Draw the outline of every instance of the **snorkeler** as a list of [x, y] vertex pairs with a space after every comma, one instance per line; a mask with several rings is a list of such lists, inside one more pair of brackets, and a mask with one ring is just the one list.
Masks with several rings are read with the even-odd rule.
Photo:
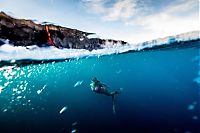
[[112, 98], [113, 110], [114, 115], [115, 113], [115, 96], [116, 94], [120, 94], [121, 89], [120, 91], [109, 91], [108, 88], [110, 88], [106, 85], [97, 80], [97, 79], [95, 76], [91, 81], [90, 87], [91, 85], [91, 90], [97, 93], [106, 95], [107, 96], [111, 96]]

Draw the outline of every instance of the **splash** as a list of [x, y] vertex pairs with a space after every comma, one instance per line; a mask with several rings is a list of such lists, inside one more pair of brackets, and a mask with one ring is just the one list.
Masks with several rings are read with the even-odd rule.
[[164, 47], [173, 45], [175, 43], [180, 43], [176, 45], [181, 45], [181, 43], [179, 42], [184, 42], [197, 40], [197, 42], [200, 38], [199, 37], [199, 32], [197, 31], [193, 31], [195, 32], [191, 32], [175, 36], [172, 36], [160, 39], [149, 41], [143, 42], [145, 43], [121, 45], [117, 44], [115, 45], [111, 45], [110, 42], [106, 42], [105, 46], [101, 49], [89, 51], [84, 49], [59, 49], [52, 46], [48, 47], [41, 47], [33, 46], [21, 47], [23, 46], [16, 47], [12, 46], [12, 45], [5, 41], [3, 41], [7, 43], [0, 47], [0, 61], [22, 60], [28, 60], [26, 59], [35, 60], [53, 60], [68, 59], [72, 59], [88, 57], [95, 56], [99, 57], [103, 55], [109, 55], [113, 54], [124, 53], [130, 51], [140, 51], [149, 48], [153, 48], [158, 46], [160, 47]]

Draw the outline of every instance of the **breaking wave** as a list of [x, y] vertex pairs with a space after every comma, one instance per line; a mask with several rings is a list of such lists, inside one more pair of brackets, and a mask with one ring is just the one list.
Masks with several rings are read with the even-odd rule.
[[[199, 35], [199, 31], [192, 31], [194, 32], [190, 32], [174, 36], [170, 36], [165, 38], [148, 41], [141, 43], [137, 44], [119, 45], [121, 44], [113, 45], [112, 45], [108, 43], [101, 49], [89, 51], [84, 49], [61, 49], [55, 48], [51, 46], [49, 47], [27, 46], [28, 47], [19, 46], [17, 47], [10, 44], [9, 45], [9, 40], [1, 39], [0, 38], [0, 42], [2, 45], [0, 48], [0, 63], [5, 62], [14, 63], [17, 61], [22, 61], [20, 62], [27, 61], [49, 61], [64, 60], [81, 58], [94, 56], [98, 56], [115, 54], [139, 51], [150, 50], [161, 49], [179, 47], [179, 48], [184, 47], [199, 47], [199, 42], [200, 38]], [[193, 46], [191, 46], [191, 43], [186, 43], [191, 41], [196, 42], [198, 43], [193, 43]]]

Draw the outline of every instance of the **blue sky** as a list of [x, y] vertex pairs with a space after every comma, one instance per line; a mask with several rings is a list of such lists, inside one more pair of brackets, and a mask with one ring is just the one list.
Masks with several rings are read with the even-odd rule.
[[127, 41], [131, 43], [136, 43], [167, 36], [174, 35], [190, 31], [199, 30], [199, 0], [0, 0], [0, 10], [5, 12], [17, 18], [37, 19], [40, 22], [46, 21], [50, 22], [67, 27], [74, 28], [85, 31], [95, 33], [102, 38], [108, 38]]

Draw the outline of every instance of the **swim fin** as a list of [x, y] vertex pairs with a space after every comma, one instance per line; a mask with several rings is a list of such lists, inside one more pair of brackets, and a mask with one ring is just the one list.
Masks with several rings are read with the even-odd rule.
[[112, 104], [113, 114], [116, 114], [115, 101], [115, 95], [116, 94], [112, 95]]
[[116, 94], [120, 94], [122, 91], [121, 87], [119, 91], [115, 91], [111, 93], [112, 99], [112, 104], [113, 114], [116, 114], [116, 110], [115, 101], [115, 96]]

